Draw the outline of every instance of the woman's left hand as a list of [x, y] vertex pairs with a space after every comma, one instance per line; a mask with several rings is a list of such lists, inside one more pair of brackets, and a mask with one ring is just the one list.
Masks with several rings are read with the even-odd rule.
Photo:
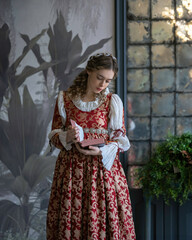
[[101, 155], [101, 149], [100, 151], [99, 147], [89, 146], [89, 149], [82, 148], [78, 143], [75, 143], [76, 147], [80, 153], [83, 153], [85, 155]]

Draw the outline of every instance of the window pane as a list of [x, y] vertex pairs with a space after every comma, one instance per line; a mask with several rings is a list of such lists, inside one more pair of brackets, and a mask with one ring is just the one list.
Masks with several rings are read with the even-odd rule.
[[144, 42], [142, 43], [148, 42], [150, 41], [149, 36], [149, 22], [145, 21], [143, 22], [129, 22], [128, 26], [128, 30], [129, 34], [128, 38], [130, 42], [136, 42], [134, 43], [140, 42]]
[[192, 93], [192, 68], [188, 68], [190, 69], [179, 69], [177, 70], [176, 81], [176, 85], [177, 91], [182, 91], [186, 92], [191, 91]]
[[128, 93], [128, 105], [131, 104], [132, 108], [131, 107], [131, 113], [129, 108], [128, 110], [128, 114], [134, 116], [149, 116], [150, 114], [150, 95], [146, 93], [141, 93], [143, 94], [138, 93], [132, 94], [133, 93]]
[[148, 19], [149, 13], [149, 0], [136, 0], [138, 1], [133, 0], [129, 0], [128, 3], [128, 14], [131, 19], [132, 15], [134, 17], [147, 17]]
[[133, 123], [134, 121], [135, 127], [129, 134], [129, 139], [132, 140], [149, 140], [150, 136], [150, 122], [149, 118], [132, 118]]
[[152, 140], [165, 140], [168, 134], [174, 134], [174, 119], [173, 117], [171, 118], [153, 118], [152, 121]]
[[149, 50], [148, 46], [131, 46], [129, 47], [128, 48], [128, 67], [148, 67], [149, 65]]
[[155, 69], [153, 70], [152, 71], [152, 87], [153, 91], [163, 92], [168, 91], [173, 91], [175, 88], [175, 83], [174, 70], [170, 69]]
[[192, 66], [192, 46], [187, 44], [181, 44], [183, 45], [178, 45], [177, 48], [177, 65], [181, 67], [185, 67]]
[[180, 117], [176, 119], [177, 123], [177, 134], [182, 135], [180, 134], [188, 132], [192, 133], [192, 117]]
[[182, 21], [176, 21], [175, 25], [176, 27], [176, 34], [177, 42], [187, 42], [192, 40], [192, 21], [181, 20]]
[[174, 94], [172, 93], [160, 93], [158, 94], [153, 94], [152, 97], [152, 115], [155, 116], [172, 116], [174, 113]]
[[181, 94], [183, 93], [179, 94], [181, 93], [177, 94], [176, 95], [176, 107], [177, 105], [176, 112], [177, 116], [188, 116], [192, 115], [192, 93], [187, 93]]
[[167, 17], [172, 18], [170, 17], [174, 16], [174, 6], [172, 0], [152, 0], [152, 17], [155, 18], [169, 18]]
[[140, 92], [149, 91], [150, 87], [149, 76], [149, 70], [146, 69], [142, 70], [134, 70], [130, 69], [129, 71], [128, 69], [128, 76], [127, 74], [128, 82], [128, 91], [133, 91]]
[[131, 144], [131, 146], [128, 153], [128, 160], [129, 164], [142, 164], [147, 162], [149, 155], [149, 151], [150, 147], [149, 142], [136, 142], [132, 141]]
[[169, 46], [161, 45], [155, 46], [157, 45], [153, 46], [152, 47], [152, 65], [155, 67], [161, 67], [174, 66], [174, 59], [173, 46]]
[[173, 32], [172, 25], [167, 23], [166, 21], [160, 21], [156, 22], [152, 22], [152, 38], [153, 42], [157, 43], [173, 41]]
[[192, 1], [190, 0], [176, 0], [177, 10], [177, 17], [179, 18], [183, 18], [192, 19]]

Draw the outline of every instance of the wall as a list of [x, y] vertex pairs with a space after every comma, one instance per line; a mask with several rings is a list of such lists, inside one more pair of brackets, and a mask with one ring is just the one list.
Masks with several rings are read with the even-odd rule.
[[[52, 178], [57, 152], [50, 153], [47, 138], [52, 118], [55, 101], [58, 91], [70, 85], [75, 75], [85, 64], [85, 60], [92, 54], [99, 52], [115, 52], [114, 25], [114, 0], [95, 1], [81, 0], [77, 1], [73, 0], [36, 0], [32, 1], [12, 0], [0, 0], [0, 112], [0, 210], [1, 214], [0, 225], [0, 238], [17, 240], [24, 239], [45, 239], [45, 231], [46, 213]], [[96, 46], [82, 59], [83, 54], [90, 45]], [[77, 59], [77, 64], [72, 69], [72, 63]], [[53, 65], [59, 60], [63, 62]]]

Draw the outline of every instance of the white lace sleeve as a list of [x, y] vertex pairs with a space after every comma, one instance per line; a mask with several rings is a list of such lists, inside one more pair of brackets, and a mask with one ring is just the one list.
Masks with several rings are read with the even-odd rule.
[[109, 129], [114, 129], [112, 130], [119, 129], [122, 127], [123, 123], [123, 104], [120, 98], [117, 94], [113, 94], [111, 98], [110, 110], [109, 115], [110, 120], [109, 123]]
[[[67, 131], [63, 131], [62, 129], [55, 129], [51, 131], [48, 136], [49, 140], [57, 133], [59, 134], [59, 139], [63, 146], [66, 150], [70, 150], [72, 146], [71, 147], [71, 143], [67, 143], [66, 140]], [[62, 124], [65, 125], [66, 119], [66, 113], [64, 104], [63, 95], [63, 91], [60, 91], [58, 97], [58, 107], [59, 115], [61, 116]]]
[[102, 155], [102, 161], [104, 165], [107, 170], [110, 170], [112, 166], [117, 153], [119, 148], [120, 152], [127, 151], [130, 147], [130, 143], [126, 135], [125, 134], [125, 129], [123, 125], [123, 106], [122, 102], [120, 98], [117, 94], [113, 94], [111, 100], [109, 117], [110, 119], [109, 123], [110, 135], [110, 139], [112, 142], [107, 145], [103, 146], [105, 147], [100, 148]]

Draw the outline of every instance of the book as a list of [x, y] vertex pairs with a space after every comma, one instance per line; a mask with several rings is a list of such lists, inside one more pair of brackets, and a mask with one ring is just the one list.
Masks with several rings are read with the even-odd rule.
[[94, 146], [101, 147], [105, 145], [105, 140], [103, 138], [100, 138], [96, 139], [86, 139], [80, 142], [82, 148], [83, 147], [84, 148], [90, 146]]
[[[106, 143], [104, 138], [100, 138], [96, 139], [90, 138], [92, 139], [84, 139], [84, 140], [80, 142], [81, 147], [86, 148], [88, 148], [90, 146], [94, 146], [101, 147], [105, 145]], [[76, 122], [75, 121], [71, 119], [70, 121], [72, 126], [73, 127], [78, 126]]]

